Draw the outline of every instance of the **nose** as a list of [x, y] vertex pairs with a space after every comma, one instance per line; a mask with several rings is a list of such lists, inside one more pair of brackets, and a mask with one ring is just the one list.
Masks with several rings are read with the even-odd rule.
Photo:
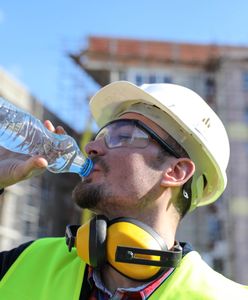
[[88, 156], [99, 156], [104, 155], [106, 151], [106, 148], [103, 137], [99, 139], [92, 141], [90, 141], [85, 147], [85, 152], [86, 152]]

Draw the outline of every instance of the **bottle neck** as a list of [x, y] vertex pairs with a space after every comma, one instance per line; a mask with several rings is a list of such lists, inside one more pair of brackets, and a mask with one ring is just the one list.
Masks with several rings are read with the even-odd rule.
[[82, 177], [84, 177], [88, 176], [92, 169], [93, 165], [93, 163], [91, 159], [89, 158], [85, 158], [83, 154], [79, 151], [78, 151], [69, 168], [68, 171], [76, 173]]

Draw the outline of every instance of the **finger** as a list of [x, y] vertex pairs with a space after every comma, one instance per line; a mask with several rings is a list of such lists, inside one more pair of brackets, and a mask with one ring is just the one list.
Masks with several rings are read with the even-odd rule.
[[46, 168], [48, 165], [48, 163], [46, 159], [42, 157], [34, 157], [30, 159], [32, 160], [30, 161], [33, 161], [33, 165], [34, 167], [39, 169], [40, 168]]
[[51, 122], [50, 120], [45, 120], [44, 123], [45, 127], [49, 130], [53, 132], [55, 132], [55, 128]]
[[57, 126], [55, 132], [58, 134], [66, 134], [66, 132], [62, 126]]

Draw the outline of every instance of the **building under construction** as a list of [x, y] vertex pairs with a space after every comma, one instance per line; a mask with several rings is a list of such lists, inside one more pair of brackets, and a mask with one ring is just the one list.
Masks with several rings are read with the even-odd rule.
[[101, 86], [117, 80], [127, 80], [139, 85], [143, 83], [154, 83], [159, 82], [179, 84], [191, 88], [201, 95], [219, 115], [225, 124], [229, 135], [231, 147], [231, 155], [228, 170], [228, 186], [222, 197], [214, 204], [207, 207], [199, 208], [183, 221], [178, 237], [181, 240], [185, 239], [190, 241], [196, 249], [201, 251], [205, 259], [217, 270], [238, 282], [247, 284], [248, 276], [244, 262], [248, 261], [248, 237], [247, 233], [248, 223], [248, 186], [247, 182], [248, 174], [248, 53], [248, 47], [225, 46], [138, 40], [99, 37], [89, 37], [87, 48], [81, 49], [76, 53], [71, 54], [71, 58], [88, 74]]

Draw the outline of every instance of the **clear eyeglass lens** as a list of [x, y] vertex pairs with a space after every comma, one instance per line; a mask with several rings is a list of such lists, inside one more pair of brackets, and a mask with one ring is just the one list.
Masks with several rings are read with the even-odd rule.
[[142, 130], [137, 127], [133, 124], [129, 124], [126, 122], [117, 122], [109, 125], [102, 129], [98, 134], [95, 139], [97, 140], [98, 139], [104, 137], [107, 145], [110, 148], [124, 147], [145, 148], [149, 143], [149, 136]]

